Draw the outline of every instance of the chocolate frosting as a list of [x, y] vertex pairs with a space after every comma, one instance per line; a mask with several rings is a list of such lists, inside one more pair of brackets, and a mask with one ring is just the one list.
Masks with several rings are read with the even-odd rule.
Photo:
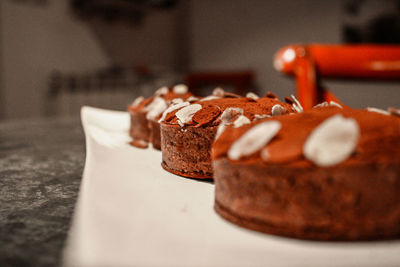
[[382, 164], [400, 161], [400, 117], [392, 115], [384, 115], [379, 113], [348, 108], [330, 107], [316, 108], [302, 113], [298, 113], [290, 116], [278, 116], [260, 120], [252, 124], [238, 128], [228, 127], [216, 141], [213, 146], [212, 154], [212, 158], [215, 159], [226, 157], [227, 153], [234, 141], [241, 137], [247, 131], [259, 123], [271, 120], [278, 120], [281, 124], [281, 129], [271, 141], [265, 146], [268, 150], [269, 156], [267, 160], [263, 161], [260, 156], [261, 149], [257, 152], [240, 160], [244, 162], [252, 162], [257, 161], [261, 164], [298, 164], [312, 167], [314, 164], [306, 159], [303, 154], [303, 146], [313, 130], [321, 123], [328, 118], [336, 114], [340, 114], [346, 118], [354, 118], [360, 128], [360, 137], [354, 151], [351, 156], [340, 164], [365, 163], [377, 163]]

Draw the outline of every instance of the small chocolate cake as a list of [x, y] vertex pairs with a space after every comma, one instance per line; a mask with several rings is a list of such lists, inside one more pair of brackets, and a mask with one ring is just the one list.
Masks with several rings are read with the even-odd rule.
[[221, 89], [217, 88], [211, 95], [193, 103], [186, 102], [171, 106], [164, 113], [160, 120], [161, 124], [161, 135], [162, 165], [164, 169], [175, 174], [187, 177], [196, 178], [212, 178], [213, 174], [211, 162], [211, 145], [214, 141], [215, 137], [222, 132], [227, 125], [238, 128], [253, 121], [273, 115], [281, 115], [294, 112], [291, 105], [281, 102], [273, 94], [268, 97], [259, 98], [254, 94], [248, 94], [248, 97], [241, 97], [234, 94], [225, 92]]
[[238, 128], [229, 126], [214, 143], [212, 156], [214, 169], [215, 193], [215, 210], [224, 218], [238, 225], [261, 232], [304, 239], [323, 240], [360, 240], [383, 239], [398, 237], [400, 233], [400, 119], [398, 110], [392, 109], [388, 112], [376, 109], [360, 110], [342, 108], [325, 103], [311, 110], [290, 116], [282, 116], [266, 119]]
[[147, 148], [149, 142], [152, 143], [153, 147], [160, 150], [160, 127], [158, 121], [164, 111], [172, 104], [182, 103], [187, 100], [194, 101], [199, 100], [192, 95], [192, 94], [188, 92], [188, 88], [184, 85], [180, 84], [181, 85], [175, 85], [171, 90], [167, 87], [163, 87], [157, 90], [152, 97], [145, 99], [141, 96], [136, 99], [128, 108], [128, 112], [130, 113], [131, 122], [130, 131], [130, 135], [133, 139], [131, 143], [133, 145], [140, 148]]

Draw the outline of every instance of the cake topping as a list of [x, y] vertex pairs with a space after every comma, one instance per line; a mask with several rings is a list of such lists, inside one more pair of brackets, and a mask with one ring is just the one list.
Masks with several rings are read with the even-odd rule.
[[157, 96], [162, 96], [168, 94], [169, 90], [168, 87], [164, 86], [165, 87], [162, 87], [155, 91], [154, 95]]
[[137, 97], [134, 101], [133, 101], [131, 105], [132, 107], [136, 107], [141, 103], [144, 101], [144, 97], [142, 96]]
[[272, 108], [272, 116], [284, 115], [283, 114], [285, 113], [286, 109], [282, 106], [278, 104], [275, 104]]
[[184, 102], [182, 98], [175, 98], [171, 100], [172, 105], [173, 104], [177, 104], [182, 103]]
[[390, 112], [390, 114], [396, 116], [400, 116], [400, 110], [393, 107], [389, 107], [391, 108], [388, 108], [388, 112]]
[[192, 118], [193, 121], [198, 124], [194, 127], [200, 127], [209, 123], [219, 116], [221, 113], [221, 111], [219, 107], [215, 105], [207, 105], [203, 107], [203, 108], [196, 112]]
[[370, 112], [374, 112], [379, 113], [385, 115], [391, 115], [389, 111], [386, 111], [378, 108], [372, 107], [367, 107], [367, 110]]
[[357, 122], [351, 118], [345, 118], [341, 115], [336, 115], [327, 119], [314, 129], [303, 146], [303, 152], [305, 157], [316, 164], [316, 165], [325, 167], [334, 165], [342, 162], [348, 158], [353, 152], [359, 139], [360, 131]]
[[159, 97], [155, 97], [153, 101], [147, 106], [144, 109], [149, 112], [146, 114], [146, 118], [149, 119], [154, 119], [157, 117], [167, 109], [167, 104], [165, 100], [163, 98]]
[[259, 96], [252, 92], [248, 92], [246, 95], [247, 98], [251, 98], [251, 99], [255, 100], [259, 99]]
[[266, 118], [271, 117], [271, 115], [265, 114], [255, 114], [254, 117], [254, 121]]
[[224, 97], [229, 98], [238, 98], [243, 97], [239, 95], [231, 92], [224, 92]]
[[166, 118], [167, 114], [180, 108], [185, 107], [191, 104], [188, 102], [181, 102], [183, 103], [179, 103], [174, 105], [169, 106], [163, 113], [162, 116], [158, 122], [160, 123], [161, 122]]
[[334, 101], [330, 101], [329, 104], [331, 106], [335, 106], [339, 108], [343, 108], [340, 104]]
[[222, 88], [218, 87], [213, 90], [212, 95], [220, 97], [224, 97], [225, 92]]
[[188, 91], [188, 87], [184, 84], [178, 84], [174, 86], [173, 89], [173, 93], [178, 94], [186, 94]]
[[225, 109], [225, 110], [222, 114], [220, 120], [221, 118], [221, 122], [225, 124], [229, 124], [237, 117], [241, 115], [243, 115], [244, 112], [242, 108], [237, 108], [232, 107]]
[[[192, 104], [197, 104], [202, 106], [202, 110], [195, 116], [189, 124], [194, 127], [198, 127], [207, 125], [210, 126], [217, 126], [222, 123], [227, 125], [232, 124], [241, 114], [247, 118], [242, 118], [237, 121], [236, 125], [244, 125], [244, 123], [261, 118], [268, 117], [262, 115], [270, 115], [272, 107], [277, 104], [283, 107], [282, 114], [287, 114], [295, 111], [289, 104], [287, 104], [282, 102], [277, 99], [272, 99], [263, 97], [256, 100], [244, 97], [234, 98], [225, 97], [223, 98], [219, 98], [207, 101], [199, 101]], [[177, 124], [181, 125], [183, 121], [179, 121], [176, 115], [178, 111], [170, 112], [165, 116], [164, 123], [169, 124]]]
[[326, 102], [323, 102], [314, 106], [313, 108], [318, 108], [322, 107], [335, 106], [339, 108], [343, 108], [342, 106], [334, 101], [329, 101], [331, 102], [324, 101]]
[[235, 129], [236, 128], [243, 126], [243, 125], [251, 123], [251, 122], [246, 116], [242, 115], [240, 115], [234, 122], [233, 124]]
[[194, 102], [199, 100], [200, 99], [194, 96], [190, 96], [189, 99], [188, 97], [186, 101], [190, 102]]
[[218, 139], [221, 134], [225, 131], [226, 127], [227, 126], [223, 123], [222, 123], [218, 126], [215, 138], [215, 140]]
[[298, 113], [303, 112], [303, 108], [300, 103], [294, 95], [291, 95], [291, 97], [293, 101], [292, 107], [298, 112]]
[[277, 133], [281, 127], [280, 122], [276, 121], [268, 121], [260, 123], [249, 130], [233, 143], [229, 150], [227, 154], [229, 158], [233, 160], [237, 160], [244, 156], [250, 155], [262, 149]]
[[183, 125], [192, 121], [192, 119], [193, 115], [203, 107], [199, 104], [192, 104], [180, 109], [177, 113], [176, 111], [176, 116], [178, 120], [178, 123], [181, 127], [185, 126]]
[[216, 99], [220, 99], [222, 97], [211, 95], [206, 97], [205, 97], [199, 100], [200, 101], [207, 101]]
[[[335, 106], [329, 106], [309, 110], [289, 116], [278, 116], [258, 121], [253, 120], [252, 124], [237, 128], [227, 127], [220, 137], [216, 139], [213, 148], [212, 157], [216, 159], [226, 157], [229, 149], [238, 138], [254, 127], [261, 123], [272, 120], [280, 122], [282, 127], [273, 140], [268, 143], [265, 151], [248, 156], [244, 160], [261, 162], [267, 158], [266, 164], [287, 164], [312, 168], [322, 168], [319, 166], [330, 166], [334, 164], [347, 165], [357, 162], [365, 163], [376, 162], [393, 162], [400, 157], [400, 116], [389, 116], [363, 109], [352, 109], [348, 107], [339, 108]], [[245, 108], [245, 114], [248, 118], [257, 117], [248, 115]], [[291, 109], [290, 105], [284, 104], [285, 109]], [[335, 118], [332, 123], [329, 123], [331, 118]]]

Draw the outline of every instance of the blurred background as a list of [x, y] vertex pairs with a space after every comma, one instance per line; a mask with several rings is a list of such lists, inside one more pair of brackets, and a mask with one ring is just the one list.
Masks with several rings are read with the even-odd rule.
[[[200, 73], [217, 74], [223, 73], [246, 80], [244, 91], [255, 91], [262, 95], [267, 91], [272, 91], [281, 98], [295, 92], [295, 82], [292, 77], [284, 76], [273, 68], [273, 56], [281, 48], [289, 44], [304, 43], [371, 43], [400, 44], [400, 0], [348, 0], [338, 1], [302, 0], [149, 0], [0, 0], [0, 120], [24, 119], [33, 117], [78, 116], [81, 104], [123, 110], [138, 95], [150, 96], [158, 87], [186, 81]], [[359, 108], [370, 106], [385, 108], [390, 105], [399, 107], [400, 91], [400, 82], [342, 81], [327, 81], [323, 84], [331, 89], [345, 104]], [[220, 84], [208, 84], [212, 87]]]

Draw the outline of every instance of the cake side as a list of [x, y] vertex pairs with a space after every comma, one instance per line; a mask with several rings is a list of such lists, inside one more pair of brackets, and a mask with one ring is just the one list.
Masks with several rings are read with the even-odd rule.
[[163, 168], [175, 174], [193, 178], [212, 178], [211, 152], [211, 144], [216, 132], [216, 127], [210, 127], [200, 128], [188, 127], [184, 130], [179, 126], [168, 126], [164, 124], [161, 124], [161, 132], [162, 161]]
[[393, 238], [400, 235], [400, 164], [393, 164], [381, 165], [377, 164], [351, 165], [316, 170], [306, 166], [293, 166], [271, 165], [267, 166], [257, 163], [235, 163], [227, 159], [219, 159], [214, 161], [215, 179], [215, 208], [218, 213], [228, 220], [241, 226], [266, 233], [291, 237], [316, 240], [365, 240]]

